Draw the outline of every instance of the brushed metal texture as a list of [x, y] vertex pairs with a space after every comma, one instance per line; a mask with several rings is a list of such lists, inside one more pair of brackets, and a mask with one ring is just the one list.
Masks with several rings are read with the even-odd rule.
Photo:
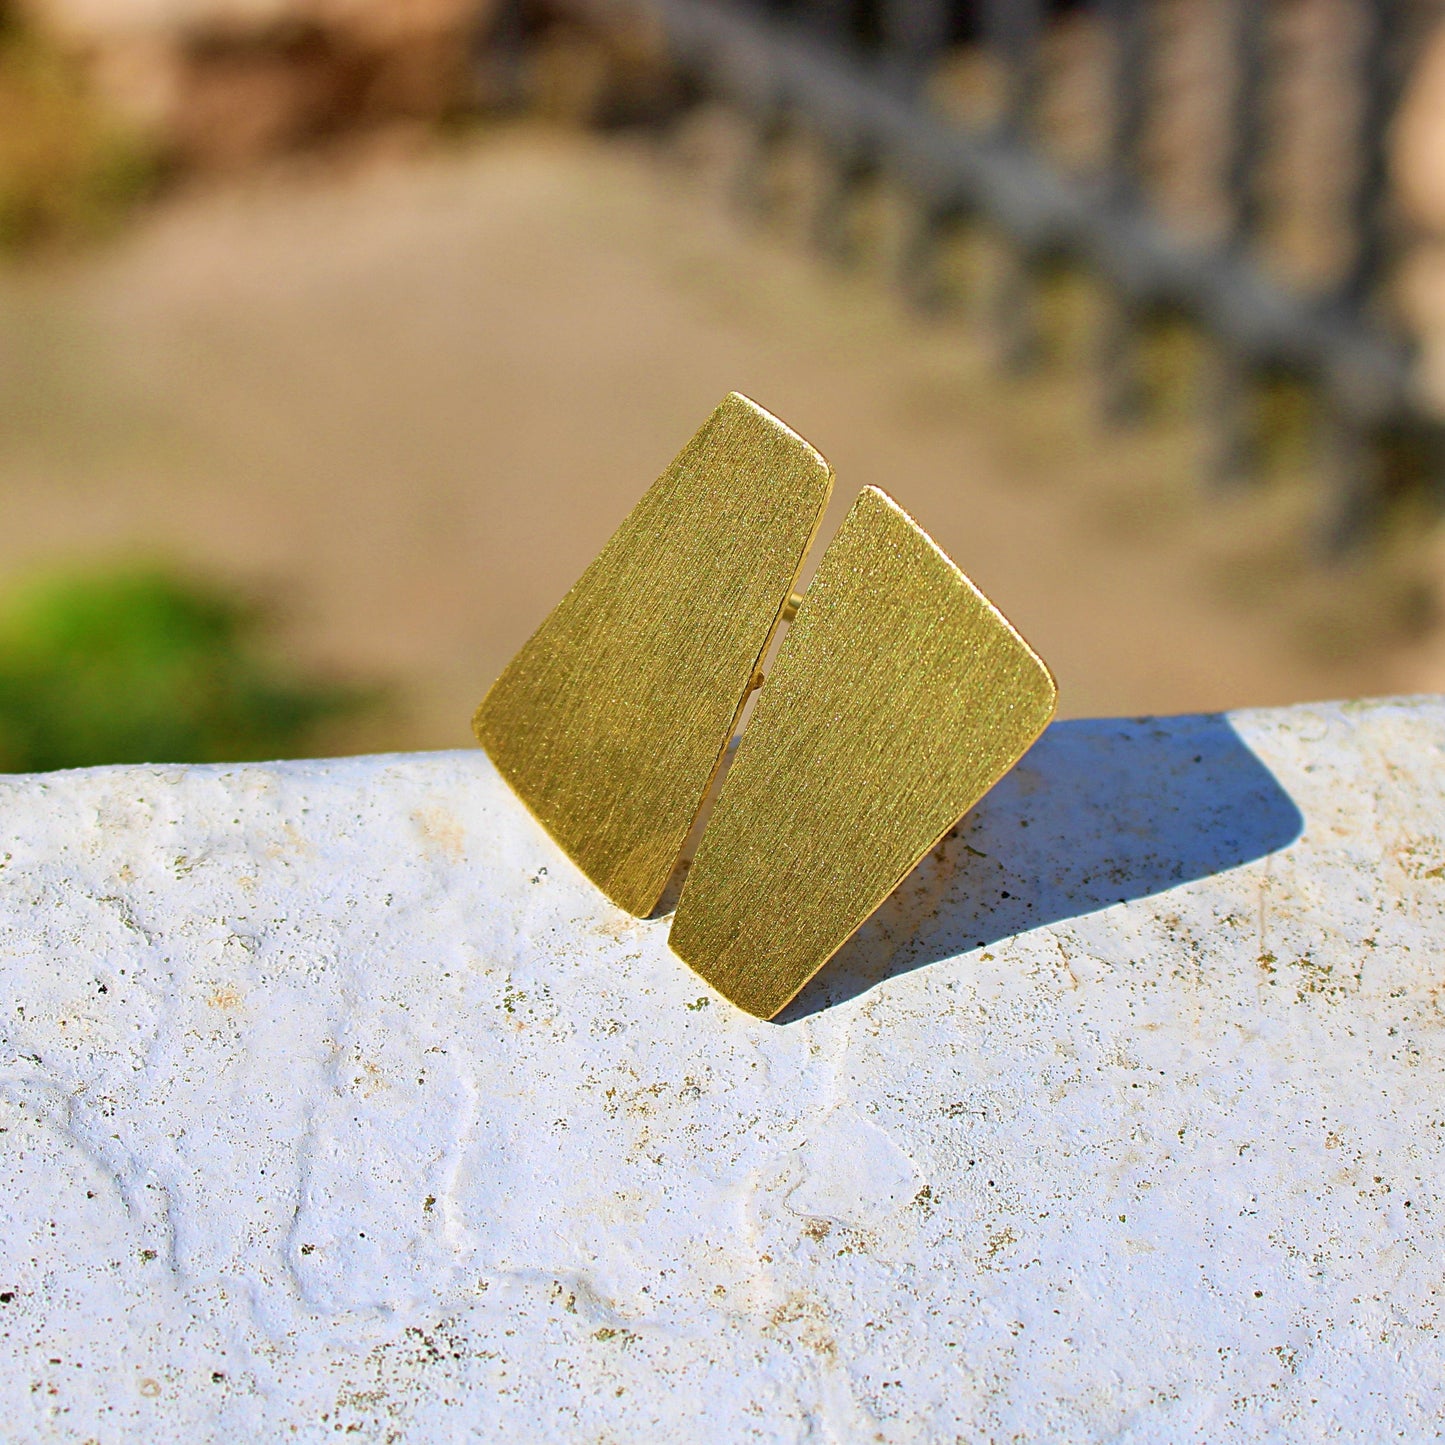
[[619, 907], [642, 917], [656, 907], [729, 739], [831, 492], [832, 470], [815, 450], [762, 408], [733, 392], [722, 403], [632, 511], [589, 567], [498, 678], [474, 716], [475, 735], [509, 783], [565, 852]]
[[895, 502], [874, 487], [863, 491], [828, 550], [784, 640], [701, 839], [672, 923], [670, 945], [704, 979], [744, 1010], [764, 1019], [776, 1015], [955, 823], [1025, 752], [1053, 715], [1057, 692], [1050, 672], [1010, 624]]

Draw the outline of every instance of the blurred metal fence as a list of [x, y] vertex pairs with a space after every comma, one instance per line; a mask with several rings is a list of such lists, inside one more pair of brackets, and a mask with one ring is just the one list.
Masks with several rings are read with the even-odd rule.
[[[1144, 409], [1139, 342], [1161, 316], [1189, 317], [1211, 340], [1206, 394], [1216, 479], [1247, 477], [1255, 466], [1259, 386], [1273, 376], [1302, 380], [1315, 400], [1314, 421], [1326, 483], [1320, 526], [1321, 548], [1340, 552], [1368, 537], [1405, 483], [1440, 489], [1442, 428], [1416, 401], [1410, 340], [1393, 316], [1387, 290], [1400, 229], [1387, 176], [1390, 125], [1415, 53], [1437, 7], [1421, 0], [1334, 0], [1338, 78], [1312, 102], [1336, 134], [1314, 161], [1331, 173], [1340, 264], [1325, 279], [1292, 280], [1264, 254], [1271, 213], [1272, 96], [1292, 61], [1274, 33], [1291, 0], [1181, 0], [1212, 22], [1198, 43], [1213, 64], [1218, 218], [1203, 231], [1178, 224], [1160, 205], [1149, 143], [1170, 83], [1159, 64], [1161, 0], [1096, 0], [1091, 4], [1046, 4], [1039, 0], [509, 0], [494, 18], [493, 43], [518, 45], [528, 26], [557, 15], [604, 32], [635, 32], [640, 23], [658, 37], [679, 96], [720, 98], [750, 118], [756, 138], [755, 175], [778, 139], [799, 130], [823, 145], [832, 173], [813, 228], [825, 248], [837, 242], [854, 188], [883, 173], [910, 195], [916, 222], [899, 278], [913, 297], [927, 297], [939, 242], [955, 225], [983, 223], [1005, 239], [1011, 260], [992, 309], [1003, 325], [1005, 355], [1019, 363], [1030, 355], [1029, 298], [1034, 279], [1060, 264], [1084, 267], [1108, 297], [1097, 350], [1103, 412], [1124, 421]], [[1044, 135], [1046, 49], [1051, 30], [1083, 18], [1097, 37], [1099, 146], [1090, 164], [1069, 165]], [[960, 49], [987, 59], [993, 78], [991, 110], [971, 118], [940, 103], [939, 77]]]

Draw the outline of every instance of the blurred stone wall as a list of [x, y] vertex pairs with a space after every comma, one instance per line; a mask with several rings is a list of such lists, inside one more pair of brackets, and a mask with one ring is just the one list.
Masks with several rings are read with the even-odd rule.
[[183, 165], [205, 169], [235, 168], [358, 126], [401, 119], [436, 121], [467, 102], [469, 39], [487, 0], [19, 0], [19, 7], [36, 26], [58, 40], [85, 64], [106, 100], [151, 133], [169, 156]]
[[1445, 27], [1437, 27], [1413, 72], [1397, 119], [1392, 148], [1392, 179], [1409, 240], [1400, 276], [1399, 301], [1411, 332], [1421, 347], [1416, 377], [1422, 403], [1436, 416], [1445, 417]]

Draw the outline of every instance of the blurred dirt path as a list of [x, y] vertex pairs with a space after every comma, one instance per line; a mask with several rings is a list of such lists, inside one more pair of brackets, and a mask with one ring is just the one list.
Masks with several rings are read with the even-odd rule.
[[1434, 635], [1402, 641], [1401, 618], [1418, 611], [1413, 576], [1312, 573], [1293, 541], [1302, 487], [1210, 500], [1196, 490], [1190, 428], [1177, 422], [1110, 440], [1095, 426], [1087, 378], [1066, 365], [1022, 385], [1001, 377], [966, 323], [926, 326], [908, 317], [875, 278], [834, 273], [785, 239], [744, 229], [724, 205], [635, 144], [522, 128], [489, 132], [452, 147], [288, 173], [170, 201], [109, 250], [0, 276], [0, 579], [62, 555], [158, 554], [276, 589], [289, 605], [291, 644], [305, 660], [396, 680], [405, 707], [346, 744], [373, 747], [466, 746], [469, 715], [485, 686], [721, 395], [737, 387], [778, 413], [832, 459], [840, 479], [832, 521], [867, 482], [892, 491], [1017, 623], [1057, 671], [1065, 714], [1169, 712], [1445, 685]]

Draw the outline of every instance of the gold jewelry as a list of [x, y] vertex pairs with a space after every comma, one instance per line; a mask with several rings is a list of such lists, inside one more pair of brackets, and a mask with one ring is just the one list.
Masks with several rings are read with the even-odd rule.
[[863, 490], [799, 604], [789, 592], [827, 499], [832, 475], [819, 455], [764, 411], [734, 393], [723, 402], [489, 692], [475, 719], [476, 735], [513, 787], [583, 871], [621, 907], [646, 915], [660, 897], [757, 675], [756, 668], [777, 625], [796, 611], [703, 833], [671, 926], [670, 944], [679, 956], [734, 1003], [760, 1018], [775, 1016], [977, 800], [1022, 756], [1055, 711], [1056, 689], [1048, 670], [1013, 628], [900, 507], [875, 487]]
[[832, 473], [820, 455], [776, 419], [739, 394], [729, 395], [641, 500], [593, 562], [495, 682], [474, 717], [474, 733], [511, 786], [572, 860], [618, 907], [647, 916], [659, 901], [729, 740], [831, 492]]

